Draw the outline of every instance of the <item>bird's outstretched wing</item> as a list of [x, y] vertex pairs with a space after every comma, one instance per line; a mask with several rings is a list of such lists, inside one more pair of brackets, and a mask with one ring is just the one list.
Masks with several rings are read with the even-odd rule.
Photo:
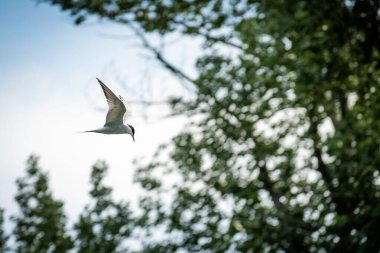
[[123, 117], [123, 121], [125, 122], [128, 117], [132, 115], [130, 114], [132, 114], [127, 102], [120, 94], [119, 97], [119, 98], [126, 108], [126, 111]]
[[122, 124], [123, 122], [123, 118], [126, 111], [126, 109], [125, 105], [122, 100], [119, 99], [102, 81], [97, 78], [98, 81], [103, 91], [107, 101], [109, 108], [106, 118], [106, 120], [105, 125], [118, 124]]

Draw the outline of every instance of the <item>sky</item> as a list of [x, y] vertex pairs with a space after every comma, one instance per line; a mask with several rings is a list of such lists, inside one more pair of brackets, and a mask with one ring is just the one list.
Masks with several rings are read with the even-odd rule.
[[[50, 185], [54, 196], [65, 203], [65, 210], [71, 224], [76, 221], [78, 215], [88, 201], [89, 179], [91, 167], [98, 159], [105, 160], [110, 167], [106, 183], [114, 188], [114, 198], [134, 201], [140, 193], [138, 185], [133, 183], [134, 166], [131, 164], [134, 158], [146, 163], [159, 144], [167, 142], [184, 127], [186, 119], [181, 117], [173, 118], [163, 118], [170, 111], [164, 106], [158, 105], [143, 109], [138, 103], [130, 103], [127, 108], [131, 111], [127, 122], [136, 128], [136, 143], [127, 135], [79, 134], [75, 132], [101, 127], [105, 120], [106, 101], [95, 77], [101, 78], [116, 94], [122, 95], [127, 101], [154, 100], [162, 100], [172, 95], [188, 96], [177, 80], [151, 58], [128, 29], [95, 18], [80, 26], [74, 26], [71, 18], [56, 7], [45, 4], [38, 4], [32, 0], [22, 0], [12, 1], [0, 0], [0, 114], [2, 121], [0, 127], [0, 208], [4, 208], [6, 217], [16, 213], [17, 207], [14, 198], [16, 191], [15, 179], [25, 175], [25, 163], [29, 155], [34, 154], [40, 156], [40, 166], [49, 173]], [[200, 53], [200, 47], [192, 40], [173, 35], [172, 42], [165, 52], [166, 56], [175, 64], [191, 74], [195, 73], [193, 66], [196, 55]], [[154, 43], [158, 44], [160, 39], [152, 37]], [[8, 221], [7, 228], [11, 226]]]

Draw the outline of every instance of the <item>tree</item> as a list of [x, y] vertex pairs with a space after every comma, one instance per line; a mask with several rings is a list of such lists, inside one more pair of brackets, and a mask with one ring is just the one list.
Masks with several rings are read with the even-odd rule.
[[85, 253], [97, 252], [101, 253], [116, 252], [126, 252], [127, 249], [124, 244], [126, 239], [131, 235], [133, 227], [133, 221], [129, 205], [123, 202], [117, 203], [111, 198], [112, 189], [102, 184], [108, 168], [104, 162], [98, 162], [92, 167], [91, 180], [92, 187], [90, 194], [95, 203], [91, 205], [86, 206], [83, 214], [81, 214], [78, 222], [74, 226], [77, 233], [76, 241], [78, 252]]
[[2, 209], [0, 209], [0, 252], [6, 252], [7, 249], [8, 251], [7, 243], [8, 237], [5, 233], [3, 226], [4, 220], [4, 210]]
[[38, 165], [38, 158], [31, 155], [27, 162], [26, 176], [18, 179], [16, 183], [18, 190], [15, 198], [20, 208], [20, 213], [13, 217], [15, 224], [14, 234], [17, 245], [16, 252], [66, 252], [73, 247], [72, 239], [66, 232], [65, 223], [66, 225], [66, 218], [63, 209], [63, 203], [54, 199], [48, 185], [48, 177], [46, 173], [42, 172]]
[[[196, 98], [191, 101], [176, 100], [172, 105], [176, 113], [197, 116], [160, 154], [169, 151], [170, 157], [165, 162], [159, 155], [148, 165], [140, 168], [136, 178], [152, 195], [141, 202], [147, 217], [147, 226], [165, 227], [168, 238], [164, 241], [153, 241], [145, 248], [154, 252], [171, 252], [182, 250], [190, 252], [222, 252], [226, 251], [247, 252], [379, 252], [380, 247], [380, 171], [380, 30], [379, 1], [372, 0], [272, 1], [257, 0], [161, 1], [152, 0], [130, 1], [125, 0], [105, 1], [45, 0], [71, 12], [78, 25], [89, 16], [96, 16], [115, 22], [124, 24], [134, 30], [148, 50], [170, 71], [192, 85]], [[174, 31], [203, 38], [205, 47], [204, 55], [197, 60], [198, 78], [191, 79], [176, 66], [171, 65], [162, 52], [152, 46], [148, 39], [149, 33], [169, 34]], [[162, 175], [178, 178], [175, 182], [163, 179]], [[171, 200], [164, 199], [163, 194], [171, 194]]]

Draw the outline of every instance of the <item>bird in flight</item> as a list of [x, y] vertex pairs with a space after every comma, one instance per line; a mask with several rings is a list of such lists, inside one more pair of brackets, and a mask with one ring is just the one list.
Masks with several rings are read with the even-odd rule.
[[104, 126], [100, 128], [83, 132], [90, 132], [106, 134], [131, 134], [133, 141], [135, 141], [134, 134], [135, 134], [135, 130], [133, 126], [128, 124], [124, 125], [124, 116], [127, 110], [124, 103], [124, 99], [121, 96], [117, 97], [101, 80], [97, 79], [103, 91], [107, 101], [109, 108], [106, 118], [106, 121]]

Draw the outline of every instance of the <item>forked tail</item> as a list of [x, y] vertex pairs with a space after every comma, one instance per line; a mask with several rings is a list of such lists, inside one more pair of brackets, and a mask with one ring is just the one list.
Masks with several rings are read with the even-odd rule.
[[86, 130], [88, 131], [84, 131], [76, 132], [77, 133], [84, 133], [95, 132], [96, 134], [97, 130]]

